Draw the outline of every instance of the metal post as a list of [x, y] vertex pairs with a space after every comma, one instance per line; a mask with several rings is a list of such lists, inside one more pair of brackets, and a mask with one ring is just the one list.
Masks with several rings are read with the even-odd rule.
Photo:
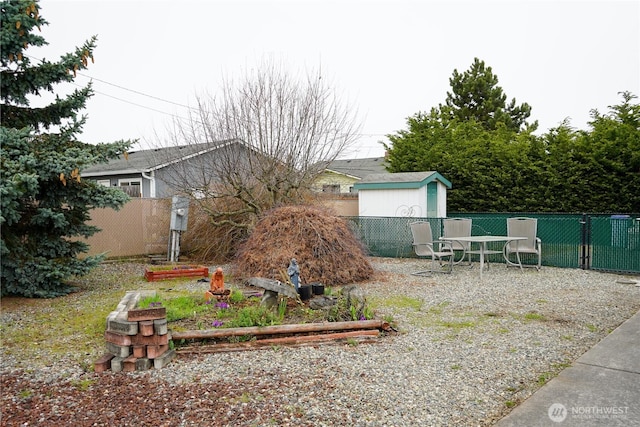
[[580, 222], [581, 227], [580, 240], [580, 252], [579, 265], [581, 269], [587, 269], [586, 265], [587, 255], [586, 230], [587, 216], [583, 212]]
[[179, 257], [180, 249], [180, 230], [171, 230], [170, 242], [169, 255], [169, 262], [177, 262]]
[[580, 221], [581, 226], [580, 257], [580, 268], [586, 270], [591, 268], [590, 264], [591, 243], [591, 217], [584, 212]]

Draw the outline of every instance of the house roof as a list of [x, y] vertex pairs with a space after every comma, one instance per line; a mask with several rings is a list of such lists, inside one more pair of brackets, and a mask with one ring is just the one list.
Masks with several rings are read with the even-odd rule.
[[335, 160], [326, 167], [326, 170], [360, 179], [372, 174], [387, 174], [384, 163], [385, 159], [384, 157], [377, 157], [375, 158], [349, 159]]
[[106, 175], [119, 175], [135, 173], [145, 173], [160, 169], [174, 163], [209, 152], [227, 144], [241, 142], [238, 140], [226, 140], [213, 143], [202, 143], [158, 148], [128, 152], [126, 157], [122, 155], [117, 159], [113, 159], [106, 163], [97, 164], [85, 169], [82, 173], [83, 177], [88, 177]]
[[433, 181], [441, 181], [447, 188], [451, 188], [451, 183], [436, 171], [426, 171], [424, 172], [407, 172], [395, 173], [373, 174], [367, 176], [353, 186], [357, 190], [368, 189], [414, 189], [419, 188]]

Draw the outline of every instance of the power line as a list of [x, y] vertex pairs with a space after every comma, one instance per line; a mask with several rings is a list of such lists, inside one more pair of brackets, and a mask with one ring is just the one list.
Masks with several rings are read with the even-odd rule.
[[[177, 115], [160, 110], [150, 107], [145, 106], [134, 102], [130, 101], [111, 95], [99, 91], [93, 90], [94, 93], [109, 97], [119, 101], [127, 103], [138, 107], [147, 109], [156, 112], [174, 117], [178, 118], [182, 120], [188, 120], [184, 118]], [[78, 83], [73, 82], [74, 86], [83, 87], [77, 84]]]
[[[93, 80], [127, 91], [159, 101], [163, 102], [184, 108], [194, 112], [199, 112], [198, 108], [194, 108], [187, 105], [168, 100], [152, 95], [148, 94], [97, 78], [91, 76], [83, 73], [77, 72], [77, 74], [87, 78]], [[187, 121], [191, 120], [178, 115], [147, 106], [96, 90], [92, 90], [97, 94], [111, 98], [128, 104], [173, 117], [182, 120]], [[386, 137], [386, 134], [370, 133], [362, 133], [355, 136], [364, 137]], [[41, 62], [45, 61], [41, 59], [30, 55], [24, 55], [30, 58]], [[69, 82], [78, 87], [83, 87], [75, 82]], [[202, 123], [196, 120], [196, 123], [202, 124]]]
[[187, 105], [182, 104], [172, 101], [168, 100], [152, 95], [147, 94], [136, 90], [131, 89], [112, 83], [78, 72], [77, 74], [108, 85], [140, 95], [148, 97], [152, 99], [160, 101], [178, 106], [189, 109], [193, 111], [198, 111], [198, 110]]
[[[187, 105], [168, 100], [152, 95], [151, 95], [110, 82], [97, 78], [91, 76], [83, 73], [77, 72], [77, 74], [82, 76], [105, 84], [127, 91], [159, 101], [167, 103], [174, 105], [194, 111], [199, 111]], [[101, 93], [102, 95], [109, 96], [115, 99], [145, 108], [151, 109], [155, 111], [160, 112], [164, 114], [170, 114], [167, 113], [127, 101], [107, 94]], [[41, 59], [30, 55], [24, 55], [30, 58], [41, 62], [45, 62]]]

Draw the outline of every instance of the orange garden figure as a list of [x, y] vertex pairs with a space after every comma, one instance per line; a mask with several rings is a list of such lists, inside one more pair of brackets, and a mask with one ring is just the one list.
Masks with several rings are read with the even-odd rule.
[[210, 286], [210, 290], [214, 292], [215, 293], [224, 291], [224, 285], [223, 272], [222, 268], [218, 267], [213, 275]]
[[208, 301], [216, 295], [219, 296], [224, 294], [224, 285], [223, 270], [219, 267], [212, 276], [210, 284], [210, 290], [205, 293], [205, 300]]

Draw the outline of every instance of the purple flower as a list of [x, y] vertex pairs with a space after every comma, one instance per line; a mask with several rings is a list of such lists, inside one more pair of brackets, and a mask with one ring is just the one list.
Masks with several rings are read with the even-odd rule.
[[211, 300], [206, 300], [205, 303], [206, 304], [208, 305], [211, 304]]
[[361, 315], [359, 320], [362, 321], [366, 320], [366, 317], [363, 315]]
[[212, 324], [213, 327], [219, 327], [223, 325], [223, 322], [219, 320], [215, 320]]
[[220, 303], [216, 303], [215, 306], [217, 308], [225, 309], [229, 308], [229, 304], [225, 302], [218, 302]]

